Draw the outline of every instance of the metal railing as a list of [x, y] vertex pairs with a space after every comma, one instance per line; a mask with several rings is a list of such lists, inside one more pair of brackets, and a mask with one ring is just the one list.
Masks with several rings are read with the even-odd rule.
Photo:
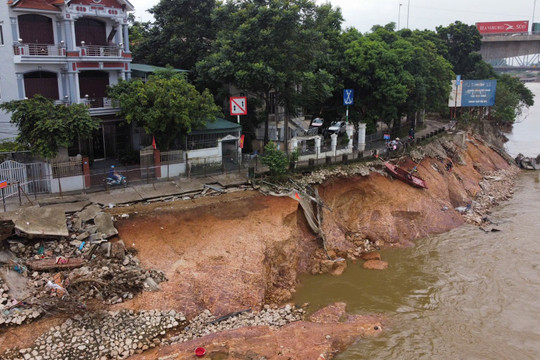
[[51, 166], [52, 170], [53, 178], [58, 178], [74, 176], [82, 175], [83, 173], [82, 164], [82, 160], [76, 159], [66, 162], [51, 162]]
[[81, 56], [109, 57], [118, 57], [122, 56], [122, 49], [117, 46], [112, 46], [90, 45], [81, 46]]
[[115, 101], [114, 102], [111, 98], [105, 97], [98, 97], [96, 98], [85, 98], [81, 99], [81, 103], [85, 104], [91, 108], [109, 108], [118, 107], [118, 106]]
[[184, 158], [184, 151], [182, 150], [171, 150], [169, 151], [160, 153], [160, 158], [161, 164], [167, 164], [184, 163], [185, 159]]
[[40, 44], [30, 43], [26, 44], [22, 44], [14, 45], [14, 51], [15, 55], [32, 56], [66, 56], [65, 48], [57, 45], [51, 44]]

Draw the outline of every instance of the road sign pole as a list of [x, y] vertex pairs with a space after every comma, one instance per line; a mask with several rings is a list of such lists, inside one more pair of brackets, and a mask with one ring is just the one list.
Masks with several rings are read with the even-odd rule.
[[3, 207], [4, 212], [6, 212], [6, 206], [5, 197], [4, 188], [2, 188], [1, 191], [2, 195]]
[[237, 123], [240, 124], [240, 115], [237, 115]]
[[346, 113], [346, 122], [348, 125], [349, 121], [349, 107], [347, 104]]

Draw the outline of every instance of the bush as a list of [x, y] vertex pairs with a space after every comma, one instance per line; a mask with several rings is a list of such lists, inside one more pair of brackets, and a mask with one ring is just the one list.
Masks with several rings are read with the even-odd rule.
[[281, 151], [277, 149], [277, 146], [274, 142], [270, 141], [264, 148], [265, 151], [261, 161], [264, 165], [268, 165], [270, 170], [270, 175], [273, 177], [279, 177], [287, 172], [288, 164], [288, 160], [286, 155]]

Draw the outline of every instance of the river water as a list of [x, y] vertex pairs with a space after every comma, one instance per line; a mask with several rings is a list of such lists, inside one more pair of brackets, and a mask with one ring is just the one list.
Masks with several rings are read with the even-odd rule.
[[[383, 334], [377, 338], [363, 339], [335, 358], [340, 360], [361, 359], [540, 359], [540, 172], [522, 172], [517, 179], [514, 197], [494, 210], [490, 218], [497, 221], [500, 232], [485, 233], [475, 226], [465, 225], [447, 233], [418, 240], [414, 248], [382, 250], [381, 257], [391, 265], [384, 271], [363, 270], [360, 264], [350, 265], [342, 276], [336, 277], [329, 275], [303, 277], [294, 300], [298, 303], [309, 302], [314, 309], [336, 301], [346, 302], [349, 312], [361, 314], [377, 312], [388, 317], [388, 326]], [[509, 134], [508, 151], [512, 156], [520, 152], [531, 157], [540, 154], [540, 83], [527, 84], [536, 95], [537, 104], [528, 111]]]

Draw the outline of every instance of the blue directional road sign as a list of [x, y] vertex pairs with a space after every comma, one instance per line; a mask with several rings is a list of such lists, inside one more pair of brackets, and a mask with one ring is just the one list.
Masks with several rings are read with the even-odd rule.
[[354, 89], [344, 89], [343, 94], [343, 105], [352, 105], [354, 102]]

